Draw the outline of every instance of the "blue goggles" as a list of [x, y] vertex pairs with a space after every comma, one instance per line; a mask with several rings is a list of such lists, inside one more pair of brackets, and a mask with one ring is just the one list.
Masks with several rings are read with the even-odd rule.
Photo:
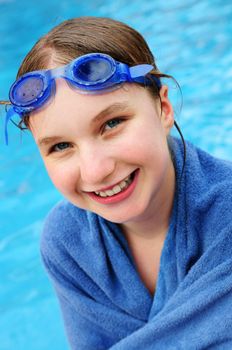
[[[151, 80], [145, 77], [154, 67], [148, 64], [143, 64], [130, 67], [127, 64], [116, 61], [111, 56], [100, 53], [91, 53], [79, 57], [75, 59], [68, 64], [54, 69], [40, 70], [27, 73], [14, 82], [10, 89], [9, 98], [12, 105], [6, 114], [5, 127], [5, 136], [6, 144], [8, 144], [8, 138], [7, 127], [9, 120], [16, 115], [22, 118], [27, 114], [45, 105], [55, 92], [55, 78], [62, 78], [66, 80], [70, 86], [76, 89], [81, 93], [91, 94], [95, 94], [103, 92], [111, 91], [119, 87], [119, 85], [126, 82], [133, 83], [132, 82], [150, 85], [152, 84]], [[156, 82], [157, 88], [161, 87], [160, 79], [152, 76], [152, 80]]]

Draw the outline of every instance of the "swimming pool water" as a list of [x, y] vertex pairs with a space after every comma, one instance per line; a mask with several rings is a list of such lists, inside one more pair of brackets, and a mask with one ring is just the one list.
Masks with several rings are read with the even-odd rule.
[[[180, 114], [180, 95], [172, 83], [170, 93], [176, 107], [178, 122], [186, 139], [217, 156], [232, 160], [232, 39], [232, 6], [230, 0], [207, 0], [203, 1], [185, 0], [164, 1], [160, 0], [138, 1], [129, 2], [125, 0], [115, 1], [97, 0], [88, 2], [56, 0], [34, 2], [23, 0], [0, 0], [0, 99], [7, 99], [7, 91], [16, 74], [18, 66], [27, 52], [38, 38], [53, 26], [68, 18], [84, 15], [93, 15], [110, 17], [124, 21], [138, 30], [145, 36], [156, 57], [159, 68], [166, 73], [173, 75], [181, 85], [183, 96], [183, 106]], [[16, 349], [21, 350], [64, 350], [69, 348], [65, 338], [57, 302], [40, 261], [39, 252], [39, 239], [44, 217], [49, 210], [61, 197], [52, 186], [44, 169], [37, 150], [29, 133], [21, 133], [12, 124], [9, 128], [10, 144], [7, 148], [4, 144], [3, 133], [4, 108], [0, 112], [0, 256], [1, 275], [0, 296], [0, 350]]]

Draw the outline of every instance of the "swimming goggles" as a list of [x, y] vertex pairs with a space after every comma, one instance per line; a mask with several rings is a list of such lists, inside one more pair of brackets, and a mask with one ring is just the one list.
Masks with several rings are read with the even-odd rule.
[[[66, 80], [70, 86], [76, 89], [81, 93], [91, 94], [95, 94], [103, 92], [111, 91], [119, 87], [119, 85], [126, 82], [133, 83], [133, 82], [151, 85], [151, 80], [145, 77], [154, 67], [148, 64], [142, 64], [131, 67], [124, 63], [116, 61], [110, 55], [99, 53], [91, 53], [79, 57], [75, 59], [68, 64], [54, 69], [40, 70], [27, 73], [14, 82], [10, 89], [9, 98], [12, 106], [7, 112], [5, 123], [5, 140], [8, 145], [8, 139], [7, 126], [10, 119], [15, 115], [21, 118], [25, 115], [45, 105], [48, 100], [55, 92], [55, 78], [62, 78]], [[160, 79], [152, 76], [152, 80], [154, 80], [159, 89], [161, 86]]]

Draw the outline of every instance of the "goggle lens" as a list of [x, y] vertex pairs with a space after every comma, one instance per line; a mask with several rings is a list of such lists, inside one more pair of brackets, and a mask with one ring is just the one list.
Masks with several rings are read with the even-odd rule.
[[87, 85], [96, 83], [96, 84], [100, 82], [105, 81], [111, 77], [114, 72], [114, 70], [109, 60], [96, 58], [92, 58], [94, 59], [89, 59], [84, 62], [80, 63], [82, 64], [77, 64], [74, 68], [74, 75], [75, 77], [78, 81]]
[[16, 84], [12, 90], [12, 99], [18, 102], [15, 104], [22, 106], [27, 106], [34, 102], [43, 93], [44, 85], [43, 78], [40, 76], [31, 76], [26, 79], [22, 79], [17, 85]]

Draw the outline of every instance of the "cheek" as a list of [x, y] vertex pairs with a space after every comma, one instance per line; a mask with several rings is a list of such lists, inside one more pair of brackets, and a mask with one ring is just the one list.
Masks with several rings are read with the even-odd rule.
[[45, 162], [45, 166], [49, 176], [54, 185], [61, 193], [66, 194], [70, 193], [71, 192], [76, 189], [77, 178], [77, 174], [74, 174], [74, 173], [70, 167], [66, 164], [66, 166], [62, 165], [58, 165], [46, 164]]
[[138, 127], [133, 129], [131, 133], [127, 134], [125, 138], [121, 144], [123, 147], [123, 154], [127, 156], [130, 160], [135, 162], [135, 163], [140, 161], [147, 164], [150, 163], [150, 166], [155, 166], [162, 165], [163, 161], [165, 164], [169, 154], [167, 144], [166, 137], [160, 129], [159, 125], [149, 127], [142, 125]]

